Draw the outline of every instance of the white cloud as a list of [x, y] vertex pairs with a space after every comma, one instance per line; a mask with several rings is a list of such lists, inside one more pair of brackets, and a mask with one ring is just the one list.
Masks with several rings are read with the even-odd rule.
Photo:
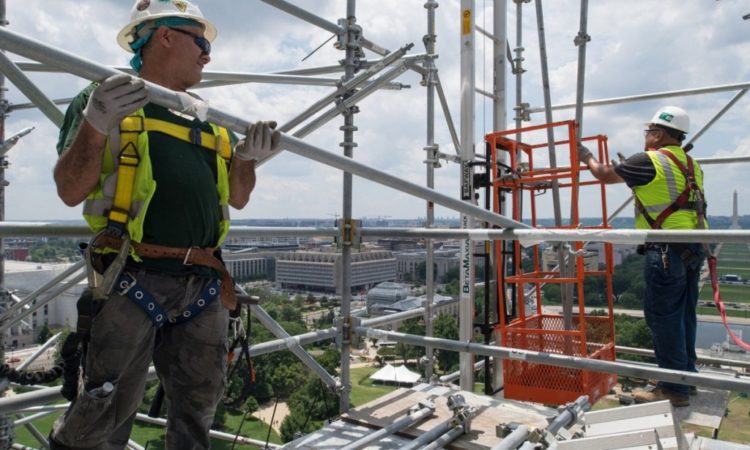
[[[750, 79], [748, 23], [741, 20], [747, 5], [739, 0], [715, 2], [597, 0], [589, 5], [587, 61], [584, 99], [599, 99], [662, 91], [744, 82]], [[304, 62], [300, 61], [331, 36], [329, 32], [292, 17], [260, 1], [197, 0], [207, 17], [215, 22], [220, 31], [208, 70], [259, 73], [336, 64], [344, 55], [329, 42]], [[426, 141], [425, 94], [418, 75], [409, 72], [397, 79], [412, 89], [378, 92], [362, 102], [355, 118], [355, 160], [420, 185], [425, 185], [424, 145]], [[129, 58], [113, 40], [129, 13], [130, 2], [110, 0], [91, 2], [28, 0], [22, 6], [11, 2], [8, 6], [9, 29], [104, 64], [124, 65]], [[293, 154], [283, 154], [259, 169], [257, 187], [247, 208], [233, 217], [323, 217], [341, 210], [342, 175], [336, 170]], [[11, 151], [6, 206], [8, 220], [78, 218], [79, 210], [67, 208], [57, 199], [51, 177], [57, 131], [39, 112], [17, 111], [7, 118], [6, 135], [33, 124], [38, 128]], [[628, 156], [642, 149], [642, 125], [660, 104], [673, 103], [689, 109], [696, 132], [733, 97], [734, 91], [714, 94], [586, 108], [583, 123], [584, 135], [608, 134], [611, 158], [619, 151]], [[272, 119], [285, 123], [330, 91], [329, 87], [253, 84], [201, 90], [212, 106], [249, 120]], [[565, 103], [575, 101], [578, 51], [572, 41], [578, 31], [579, 1], [556, 1], [543, 3], [552, 103]], [[392, 50], [409, 43], [415, 44], [410, 54], [424, 53], [422, 38], [426, 32], [427, 12], [422, 2], [385, 1], [357, 1], [357, 21], [368, 39]], [[460, 126], [459, 0], [445, 0], [436, 8], [438, 69], [455, 125]], [[750, 98], [743, 98], [696, 143], [695, 157], [750, 153], [745, 117], [750, 115]], [[354, 215], [405, 217], [425, 216], [425, 202], [368, 181], [354, 179]], [[543, 106], [535, 5], [523, 4], [524, 98], [533, 107]], [[744, 165], [706, 167], [706, 188], [712, 214], [731, 214], [731, 189], [750, 196], [743, 184]], [[87, 82], [70, 76], [32, 73], [31, 77], [51, 98], [73, 97]], [[492, 44], [477, 34], [476, 82], [479, 88], [491, 90]], [[340, 117], [304, 138], [307, 142], [341, 155]], [[332, 23], [345, 15], [345, 3], [333, 0], [319, 0], [315, 2], [293, 2]], [[437, 191], [456, 197], [459, 191], [459, 165], [444, 163], [434, 176]], [[477, 149], [481, 150], [482, 133], [491, 131], [491, 109], [483, 96], [476, 97]], [[435, 141], [444, 153], [455, 153], [440, 106], [436, 101]], [[491, 2], [476, 2], [475, 23], [492, 30]], [[611, 210], [630, 194], [624, 186], [608, 186]], [[515, 79], [507, 75], [508, 123], [513, 123]], [[515, 4], [509, 1], [508, 34], [511, 49], [515, 47]], [[582, 192], [582, 215], [596, 213], [585, 206], [598, 202], [598, 194]], [[28, 102], [12, 85], [7, 95], [12, 104]], [[573, 119], [573, 109], [554, 112], [554, 120]], [[533, 114], [531, 125], [543, 121], [544, 114]], [[437, 215], [456, 214], [438, 207]], [[540, 215], [552, 215], [546, 205]], [[320, 77], [337, 78], [340, 74], [327, 74]], [[568, 151], [558, 147], [560, 156]]]

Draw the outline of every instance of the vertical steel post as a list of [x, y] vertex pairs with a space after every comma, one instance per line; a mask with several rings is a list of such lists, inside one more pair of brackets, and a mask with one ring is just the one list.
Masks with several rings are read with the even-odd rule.
[[[587, 33], [587, 22], [588, 0], [581, 0], [580, 17], [580, 26], [579, 31], [574, 40], [575, 45], [578, 46], [577, 80], [576, 91], [576, 99], [575, 120], [577, 125], [576, 132], [576, 145], [581, 142], [582, 132], [583, 103], [585, 74], [585, 67], [587, 42], [590, 41], [590, 37]], [[565, 284], [562, 298], [564, 309], [563, 311], [566, 330], [572, 328], [572, 320], [570, 323], [572, 312], [573, 284]], [[564, 276], [573, 276], [575, 269], [576, 259], [569, 254], [564, 267], [562, 264], [563, 259], [560, 259], [560, 268], [566, 267]], [[577, 185], [571, 196], [571, 201], [578, 201], [579, 198]], [[574, 209], [571, 207], [570, 216], [570, 221], [571, 225], [576, 226], [577, 224], [573, 222], [574, 218]], [[579, 320], [581, 331], [583, 331], [584, 324], [584, 320]], [[569, 299], [569, 310], [565, 298]]]
[[[538, 30], [538, 34], [545, 109], [545, 123], [553, 122], [551, 107], [551, 98], [547, 58], [547, 53], [542, 0], [537, 0], [535, 4]], [[572, 328], [573, 293], [571, 284], [564, 284], [561, 289], [561, 295], [564, 326], [566, 330]], [[562, 226], [562, 217], [559, 192], [559, 182], [553, 178], [552, 183], [552, 190], [555, 224], [558, 228]], [[568, 255], [562, 243], [557, 243], [558, 266], [560, 271], [560, 277], [571, 277]], [[548, 151], [550, 167], [557, 168], [554, 131], [552, 128], [547, 128]], [[537, 301], [541, 301], [540, 297]]]
[[[434, 172], [439, 163], [438, 158], [438, 147], [434, 141], [435, 103], [436, 68], [435, 63], [435, 45], [436, 41], [435, 26], [435, 10], [438, 6], [438, 2], [434, 0], [429, 0], [423, 5], [427, 10], [427, 33], [423, 38], [427, 55], [425, 62], [425, 83], [427, 91], [427, 113], [426, 144], [425, 148], [426, 156], [426, 180], [428, 188], [434, 189]], [[426, 290], [425, 319], [425, 330], [426, 336], [433, 336], [434, 331], [433, 320], [433, 305], [435, 288], [434, 283], [434, 244], [432, 239], [426, 238], [426, 269], [425, 278]], [[434, 356], [433, 347], [425, 347], [426, 365], [425, 376], [429, 380], [433, 377]], [[431, 200], [426, 203], [426, 217], [425, 228], [431, 228], [434, 222], [434, 204]]]
[[[493, 9], [493, 35], [495, 35], [493, 53], [494, 94], [493, 107], [493, 131], [506, 131], [507, 115], [507, 92], [506, 65], [507, 57], [506, 53], [508, 32], [507, 27], [507, 0], [494, 0]], [[494, 357], [492, 367], [492, 384], [495, 390], [503, 385], [502, 361]], [[499, 261], [495, 260], [494, 246], [504, 245], [500, 242], [493, 241], [493, 247], [490, 253], [490, 267], [485, 267], [485, 274], [492, 270], [496, 272], [497, 264], [502, 264], [503, 258]], [[496, 289], [490, 290], [490, 286], [486, 285], [485, 290], [495, 293], [496, 299], [495, 304], [500, 305], [501, 299], [505, 297], [499, 295], [499, 289], [504, 287], [499, 286], [497, 277], [493, 276]], [[501, 151], [497, 162], [506, 163], [506, 155]], [[500, 202], [501, 207], [500, 214], [505, 215], [506, 211], [505, 202]], [[496, 342], [500, 343], [500, 336], [496, 333], [494, 337]], [[496, 313], [496, 319], [501, 318], [499, 309]], [[490, 371], [490, 365], [485, 363], [485, 370]], [[488, 179], [492, 179], [491, 174], [487, 173]], [[497, 167], [490, 167], [490, 170], [497, 170]]]
[[[3, 311], [10, 307], [11, 299], [10, 294], [5, 287], [4, 271], [5, 273], [4, 239], [0, 237], [0, 311]], [[15, 438], [15, 434], [12, 422], [7, 416], [0, 416], [0, 448], [10, 448]], [[8, 109], [8, 102], [5, 96], [6, 89], [5, 84], [5, 77], [0, 73], [0, 144], [4, 143], [5, 139], [5, 120]], [[5, 221], [5, 189], [8, 184], [5, 178], [5, 169], [7, 165], [7, 160], [5, 155], [0, 155], [0, 222]], [[8, 23], [6, 19], [6, 0], [0, 0], [0, 26], [5, 27]], [[4, 351], [4, 333], [0, 333], [0, 361], [4, 362], [5, 358]], [[8, 379], [3, 377], [0, 381], [0, 392], [4, 392], [8, 385]]]
[[[339, 227], [342, 234], [342, 250], [341, 317], [341, 377], [342, 389], [340, 401], [340, 409], [342, 413], [349, 411], [349, 394], [351, 389], [350, 374], [351, 296], [351, 279], [352, 245], [351, 239], [343, 237], [351, 236], [352, 216], [353, 177], [351, 172], [343, 172], [343, 194], [342, 217]], [[359, 35], [355, 17], [356, 0], [347, 0], [347, 8], [345, 24], [345, 55], [343, 83], [354, 77], [359, 50]], [[358, 109], [355, 105], [344, 111], [344, 125], [340, 128], [344, 133], [344, 140], [341, 144], [344, 150], [344, 157], [353, 158], [353, 148], [357, 146], [354, 140], [354, 115]], [[346, 92], [345, 96], [352, 94]]]
[[[5, 79], [4, 75], [0, 74], [0, 143], [3, 143], [5, 139], [5, 121], [7, 114], [9, 105], [5, 96], [7, 89], [5, 85]], [[5, 179], [5, 171], [7, 164], [6, 155], [0, 156], [0, 222], [5, 221], [5, 189], [7, 182]], [[7, 300], [8, 294], [5, 289], [4, 270], [5, 266], [4, 247], [4, 239], [0, 239], [0, 290], [2, 294], [3, 301]], [[6, 19], [6, 0], [0, 0], [0, 26], [5, 27], [8, 23]]]
[[[12, 305], [10, 305], [10, 294], [5, 288], [4, 271], [5, 267], [4, 244], [4, 239], [0, 237], [0, 314]], [[0, 144], [5, 142], [5, 120], [8, 109], [8, 103], [5, 97], [6, 90], [5, 83], [5, 77], [0, 72]], [[0, 155], [0, 222], [4, 221], [5, 217], [5, 189], [7, 182], [5, 179], [5, 169], [7, 164], [6, 155]], [[0, 26], [5, 27], [8, 23], [6, 19], [6, 0], [0, 0]], [[0, 361], [4, 361], [4, 332], [0, 337]]]
[[[474, 159], [475, 109], [475, 51], [474, 18], [475, 4], [474, 0], [461, 0], [460, 35], [461, 85], [460, 91], [461, 99], [461, 119], [460, 130], [461, 160], [461, 200], [475, 205], [472, 163]], [[463, 239], [461, 245], [461, 256], [459, 318], [459, 341], [468, 342], [472, 340], [473, 332], [474, 300], [474, 277], [475, 273], [473, 243], [470, 239]], [[474, 378], [473, 355], [467, 352], [460, 352], [460, 387], [464, 390], [473, 391]], [[461, 227], [466, 230], [474, 227], [473, 217], [461, 213]]]

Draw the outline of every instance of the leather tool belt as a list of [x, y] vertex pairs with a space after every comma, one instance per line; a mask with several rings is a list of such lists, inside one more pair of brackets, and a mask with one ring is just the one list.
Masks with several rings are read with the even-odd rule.
[[[163, 246], [154, 244], [131, 242], [131, 246], [138, 257], [156, 259], [173, 259], [180, 260], [185, 266], [196, 265], [210, 267], [222, 273], [220, 296], [222, 303], [226, 308], [232, 311], [236, 308], [237, 302], [232, 278], [223, 263], [215, 256], [216, 248], [208, 248], [192, 247], [184, 248]], [[92, 245], [96, 248], [111, 248], [118, 249], [122, 244], [122, 239], [107, 235], [103, 235]]]

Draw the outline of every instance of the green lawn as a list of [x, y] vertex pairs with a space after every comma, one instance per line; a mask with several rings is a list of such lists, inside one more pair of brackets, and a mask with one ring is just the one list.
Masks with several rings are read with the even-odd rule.
[[[165, 428], [136, 421], [130, 438], [144, 447], [148, 442], [148, 448], [152, 450], [163, 450], [165, 445], [164, 437]], [[268, 431], [268, 425], [253, 417], [245, 421], [240, 432], [244, 436], [259, 440], [265, 441]], [[39, 442], [29, 433], [25, 427], [16, 427], [16, 443], [36, 448], [40, 447]], [[34, 422], [35, 427], [46, 437], [54, 421], [61, 413], [56, 414], [40, 419]], [[242, 418], [242, 414], [236, 414], [228, 413], [226, 421], [226, 432], [234, 434], [239, 428]], [[212, 439], [212, 449], [221, 450], [228, 450], [232, 448], [231, 442]], [[272, 430], [269, 442], [278, 444], [282, 443], [279, 435]], [[245, 450], [255, 449], [257, 447], [238, 444], [233, 448]]]
[[379, 369], [378, 367], [361, 367], [351, 369], [351, 378], [352, 390], [350, 394], [350, 402], [353, 407], [360, 406], [397, 389], [396, 386], [373, 384], [369, 377]]
[[[730, 302], [735, 303], [746, 302], [750, 302], [750, 286], [746, 285], [736, 285], [720, 284], [720, 290], [721, 296], [725, 303]], [[706, 283], [701, 290], [699, 297], [700, 300], [713, 300], [713, 292], [710, 283]]]

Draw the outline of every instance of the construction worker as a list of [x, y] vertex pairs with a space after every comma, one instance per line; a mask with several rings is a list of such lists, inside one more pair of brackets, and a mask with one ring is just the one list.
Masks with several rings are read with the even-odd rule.
[[[639, 229], [700, 229], [706, 227], [702, 169], [688, 155], [682, 144], [689, 130], [689, 116], [683, 109], [673, 106], [666, 106], [657, 111], [645, 129], [645, 152], [634, 155], [615, 167], [602, 165], [585, 146], [578, 146], [578, 157], [596, 178], [607, 183], [625, 182], [633, 191], [636, 205], [635, 227]], [[696, 311], [700, 273], [706, 255], [701, 244], [649, 243], [639, 249], [645, 255], [644, 270], [645, 291], [644, 312], [646, 322], [652, 333], [656, 361], [660, 368], [697, 372], [695, 344], [697, 322]], [[687, 385], [658, 381], [654, 390], [635, 393], [635, 400], [639, 403], [669, 399], [673, 406], [689, 406], [689, 393], [695, 391]]]
[[[79, 301], [79, 331], [83, 322], [91, 323], [83, 338], [87, 343], [82, 380], [65, 415], [56, 422], [50, 435], [51, 449], [125, 449], [138, 407], [142, 403], [148, 367], [153, 362], [168, 403], [166, 448], [177, 450], [209, 448], [209, 430], [224, 390], [227, 359], [228, 308], [235, 306], [234, 287], [217, 251], [229, 228], [228, 205], [241, 210], [248, 202], [256, 180], [255, 161], [268, 157], [278, 148], [280, 137], [273, 122], [257, 122], [247, 129], [246, 138], [239, 142], [223, 128], [186, 114], [206, 106], [186, 90], [199, 83], [217, 32], [196, 5], [184, 0], [139, 0], [133, 6], [131, 20], [120, 32], [116, 41], [133, 55], [131, 65], [141, 78], [119, 73], [85, 89], [74, 99], [66, 113], [58, 144], [59, 159], [53, 172], [59, 196], [70, 207], [85, 201], [84, 216], [96, 235], [88, 247], [90, 279], [88, 293], [95, 306], [82, 315]], [[177, 92], [186, 108], [178, 112], [149, 102], [145, 80]], [[124, 270], [111, 272], [121, 262]]]

